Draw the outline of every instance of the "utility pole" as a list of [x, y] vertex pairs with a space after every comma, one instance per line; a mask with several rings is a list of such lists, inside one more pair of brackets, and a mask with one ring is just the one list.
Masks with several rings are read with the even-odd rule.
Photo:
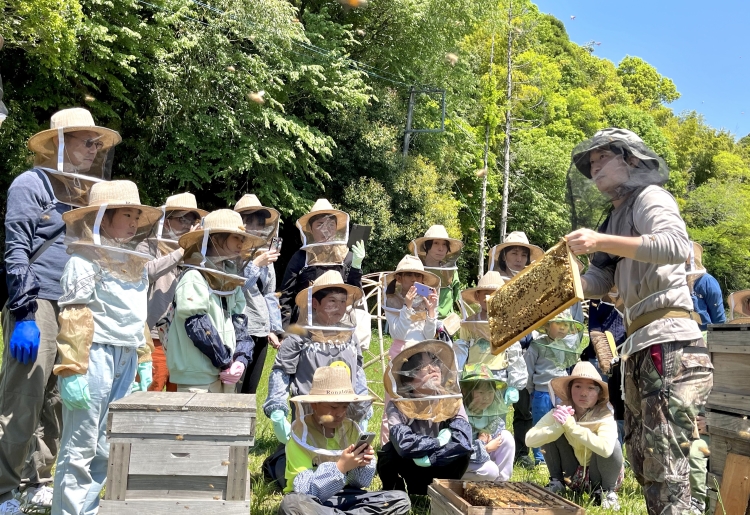
[[508, 7], [508, 21], [507, 58], [507, 81], [506, 96], [505, 119], [505, 133], [504, 154], [503, 185], [502, 208], [500, 230], [500, 242], [505, 240], [507, 224], [509, 188], [510, 162], [510, 141], [512, 125], [512, 56], [513, 30], [512, 24], [513, 16], [513, 1], [510, 0]]
[[[490, 117], [486, 115], [485, 139], [483, 165], [484, 165], [483, 172], [481, 200], [480, 225], [478, 259], [478, 279], [484, 275], [484, 252], [486, 240], [485, 234], [487, 201], [487, 187], [489, 170], [488, 167], [488, 157], [490, 130]], [[489, 75], [491, 86], [494, 73], [493, 65], [494, 59], [495, 31], [493, 27], [489, 63]]]

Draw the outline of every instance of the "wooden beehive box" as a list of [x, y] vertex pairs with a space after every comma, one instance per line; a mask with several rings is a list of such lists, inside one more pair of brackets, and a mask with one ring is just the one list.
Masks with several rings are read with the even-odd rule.
[[562, 241], [546, 252], [543, 258], [531, 264], [491, 295], [488, 305], [492, 352], [497, 355], [514, 343], [541, 326], [556, 315], [574, 304], [583, 300], [583, 293], [577, 261], [568, 248], [566, 242]]
[[708, 433], [710, 437], [709, 473], [707, 478], [708, 494], [711, 499], [712, 513], [716, 501], [717, 483], [720, 487], [728, 453], [750, 456], [750, 420], [745, 419], [750, 416], [750, 325], [732, 324], [708, 325], [707, 345], [714, 368], [713, 387], [706, 404]]
[[168, 392], [137, 392], [111, 404], [107, 431], [110, 448], [106, 492], [99, 515], [148, 513], [154, 515], [189, 511], [191, 515], [206, 514], [247, 515], [250, 508], [250, 483], [248, 475], [248, 450], [254, 443], [256, 404], [255, 395], [174, 393]]
[[547, 515], [585, 515], [585, 510], [579, 506], [534, 484], [525, 482], [507, 482], [499, 484], [491, 482], [475, 483], [490, 486], [499, 486], [510, 490], [513, 494], [528, 497], [538, 502], [538, 506], [513, 506], [503, 507], [473, 506], [463, 498], [465, 482], [460, 480], [451, 480], [435, 479], [428, 489], [428, 493], [431, 503], [431, 515], [520, 515], [524, 514]]

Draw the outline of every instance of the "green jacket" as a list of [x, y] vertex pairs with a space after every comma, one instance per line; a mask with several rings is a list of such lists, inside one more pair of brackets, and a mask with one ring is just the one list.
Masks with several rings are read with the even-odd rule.
[[451, 284], [440, 288], [438, 310], [438, 318], [442, 320], [450, 314], [454, 312], [454, 306], [459, 298], [461, 289], [460, 286], [458, 272], [455, 270]]
[[225, 345], [234, 351], [236, 344], [234, 329], [231, 317], [235, 314], [241, 314], [246, 306], [245, 298], [240, 287], [236, 288], [232, 294], [223, 298], [226, 302], [226, 310], [222, 306], [222, 297], [211, 291], [207, 282], [198, 270], [188, 270], [177, 283], [175, 294], [175, 314], [168, 333], [168, 342], [166, 350], [170, 381], [179, 385], [207, 385], [218, 380], [220, 371], [211, 362], [193, 343], [187, 334], [185, 326], [187, 319], [195, 315], [207, 314]]

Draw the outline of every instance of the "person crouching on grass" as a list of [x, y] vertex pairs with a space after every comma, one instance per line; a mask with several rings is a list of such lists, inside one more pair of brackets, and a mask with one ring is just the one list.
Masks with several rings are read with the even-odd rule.
[[602, 507], [617, 511], [620, 507], [616, 491], [621, 486], [624, 476], [624, 464], [621, 446], [618, 441], [617, 425], [609, 405], [608, 386], [590, 362], [579, 362], [570, 376], [554, 378], [551, 382], [551, 387], [556, 397], [560, 399], [560, 403], [546, 414], [526, 435], [526, 442], [529, 447], [543, 446], [550, 478], [547, 490], [556, 493], [564, 491], [567, 483], [569, 488], [576, 491], [593, 490], [596, 503], [600, 503]]
[[162, 215], [161, 209], [141, 205], [137, 186], [129, 181], [96, 182], [91, 189], [89, 206], [64, 213], [67, 250], [71, 255], [60, 281], [63, 293], [58, 303], [62, 310], [59, 316], [60, 328], [57, 339], [60, 362], [54, 368], [63, 403], [63, 430], [54, 479], [52, 513], [67, 515], [96, 512], [101, 490], [106, 480], [109, 452], [109, 445], [105, 435], [109, 404], [129, 394], [137, 365], [136, 349], [145, 344], [148, 280], [145, 264], [155, 257], [155, 247], [148, 253], [135, 250], [139, 243], [154, 237], [156, 225]]
[[472, 452], [472, 430], [462, 403], [455, 365], [455, 357], [451, 345], [438, 340], [429, 340], [408, 346], [389, 363], [384, 374], [385, 391], [392, 397], [386, 408], [390, 430], [390, 441], [379, 451], [377, 470], [384, 488], [388, 490], [407, 490], [410, 495], [426, 495], [428, 486], [434, 478], [449, 479], [460, 479], [467, 470]]
[[180, 236], [179, 243], [185, 250], [183, 261], [186, 270], [179, 280], [175, 292], [174, 318], [168, 330], [166, 355], [170, 378], [179, 392], [210, 393], [233, 393], [245, 369], [252, 361], [254, 341], [247, 333], [247, 317], [243, 313], [247, 303], [241, 288], [246, 280], [241, 274], [254, 249], [263, 244], [263, 240], [246, 232], [240, 214], [228, 209], [222, 209], [210, 213], [203, 218], [200, 229]]
[[291, 437], [286, 445], [285, 494], [278, 511], [282, 515], [293, 515], [356, 513], [369, 513], [379, 515], [399, 515], [408, 513], [411, 507], [409, 499], [405, 492], [395, 491], [364, 491], [370, 486], [375, 473], [375, 454], [371, 444], [360, 439], [360, 431], [357, 423], [346, 416], [350, 404], [372, 401], [372, 396], [355, 394], [348, 370], [341, 366], [319, 367], [314, 374], [309, 394], [294, 397], [290, 400], [295, 406], [295, 419], [292, 425]]

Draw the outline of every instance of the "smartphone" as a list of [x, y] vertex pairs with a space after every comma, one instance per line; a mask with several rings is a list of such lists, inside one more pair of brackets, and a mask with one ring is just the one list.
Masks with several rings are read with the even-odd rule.
[[372, 445], [375, 435], [375, 433], [369, 432], [365, 432], [360, 434], [359, 438], [355, 446], [356, 450], [364, 445], [368, 445], [366, 446]]
[[414, 286], [416, 289], [417, 294], [425, 298], [430, 297], [428, 296], [432, 294], [433, 290], [433, 289], [423, 284], [418, 282], [413, 282]]
[[283, 238], [279, 237], [273, 237], [270, 244], [269, 249], [270, 250], [275, 250], [278, 252], [280, 252], [282, 246], [283, 240]]
[[367, 244], [372, 230], [372, 226], [353, 224], [351, 227], [349, 234], [349, 238], [347, 244], [348, 248], [352, 246], [359, 241], [362, 241]]

